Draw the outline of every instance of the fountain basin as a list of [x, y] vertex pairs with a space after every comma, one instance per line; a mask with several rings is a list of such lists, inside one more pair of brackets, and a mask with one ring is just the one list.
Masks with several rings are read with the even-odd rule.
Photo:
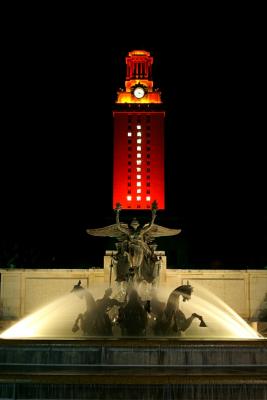
[[95, 399], [100, 397], [106, 399], [134, 398], [143, 399], [176, 399], [196, 399], [211, 393], [219, 400], [223, 394], [227, 399], [241, 399], [265, 399], [267, 394], [267, 340], [207, 340], [127, 338], [122, 339], [98, 338], [99, 339], [55, 340], [40, 339], [30, 340], [0, 340], [0, 399], [40, 398], [82, 398]]

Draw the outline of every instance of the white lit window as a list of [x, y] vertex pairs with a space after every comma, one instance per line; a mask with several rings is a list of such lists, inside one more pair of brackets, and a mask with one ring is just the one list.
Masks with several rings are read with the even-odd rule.
[[140, 167], [136, 167], [136, 171], [139, 172], [141, 172], [141, 168]]
[[136, 186], [139, 187], [141, 187], [141, 182], [137, 182]]
[[128, 134], [128, 137], [130, 137], [132, 136], [132, 132], [128, 132], [127, 136]]
[[137, 201], [141, 201], [141, 196], [137, 196], [136, 199]]
[[137, 176], [137, 179], [141, 179], [141, 175], [139, 173]]
[[141, 153], [137, 153], [137, 158], [141, 158]]
[[139, 130], [139, 132], [137, 132], [137, 136], [140, 137], [142, 136], [142, 134]]
[[141, 125], [137, 125], [137, 129], [141, 129]]
[[129, 196], [127, 196], [127, 201], [131, 201], [132, 200], [132, 196], [127, 195]]
[[141, 146], [137, 146], [137, 151], [141, 151]]
[[150, 199], [150, 196], [146, 196], [146, 201], [150, 201], [151, 197]]
[[135, 191], [139, 194], [141, 193], [141, 189], [140, 188]]
[[136, 164], [139, 165], [141, 165], [141, 160], [136, 160]]
[[142, 140], [143, 139], [137, 139], [137, 144], [141, 144]]

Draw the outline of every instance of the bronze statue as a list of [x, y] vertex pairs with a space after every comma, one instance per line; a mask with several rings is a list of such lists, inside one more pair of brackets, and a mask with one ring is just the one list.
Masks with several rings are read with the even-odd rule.
[[131, 288], [128, 295], [128, 300], [125, 305], [121, 306], [119, 310], [118, 322], [120, 326], [122, 335], [125, 336], [146, 336], [146, 328], [148, 320], [147, 314], [148, 312], [147, 308], [147, 304], [144, 306], [136, 290]]
[[156, 280], [159, 274], [160, 260], [155, 253], [156, 246], [152, 243], [156, 237], [177, 235], [182, 231], [179, 229], [171, 229], [154, 224], [156, 216], [157, 208], [157, 201], [152, 202], [152, 216], [151, 221], [143, 226], [141, 226], [135, 217], [129, 225], [125, 223], [121, 223], [119, 216], [121, 210], [121, 206], [118, 202], [115, 209], [116, 215], [116, 224], [110, 225], [102, 228], [92, 229], [87, 229], [88, 234], [96, 236], [106, 236], [118, 238], [118, 243], [116, 243], [117, 253], [114, 257], [117, 267], [117, 272], [116, 281], [128, 281], [133, 279], [138, 282], [144, 280], [153, 284]]
[[76, 319], [72, 329], [74, 333], [81, 329], [84, 335], [89, 336], [112, 336], [112, 324], [108, 312], [112, 307], [117, 306], [121, 306], [121, 303], [115, 299], [111, 298], [112, 290], [111, 288], [106, 289], [104, 295], [101, 299], [95, 300], [91, 293], [86, 289], [81, 286], [81, 281], [79, 281], [72, 290], [80, 299], [85, 299], [86, 303], [86, 311], [82, 314], [80, 313]]
[[156, 321], [154, 327], [154, 333], [157, 335], [162, 335], [167, 336], [172, 335], [179, 336], [184, 330], [188, 329], [194, 319], [197, 318], [200, 320], [200, 327], [207, 327], [202, 317], [196, 313], [192, 313], [190, 317], [186, 318], [184, 314], [179, 308], [179, 300], [180, 296], [182, 297], [184, 302], [190, 300], [193, 289], [192, 286], [187, 283], [187, 285], [183, 285], [178, 287], [172, 291], [168, 298], [167, 303], [165, 307], [156, 317]]
[[120, 327], [122, 336], [145, 336], [149, 334], [166, 337], [171, 336], [180, 336], [182, 332], [189, 328], [195, 317], [200, 320], [200, 327], [207, 327], [201, 315], [193, 313], [188, 319], [179, 308], [179, 301], [180, 295], [184, 301], [190, 300], [193, 289], [189, 284], [180, 286], [173, 290], [169, 296], [166, 304], [158, 300], [155, 288], [151, 289], [151, 300], [142, 301], [136, 289], [130, 286], [127, 289], [125, 298], [121, 301], [111, 297], [112, 292], [111, 288], [106, 289], [104, 296], [96, 301], [90, 292], [81, 286], [81, 280], [74, 287], [72, 291], [80, 298], [86, 300], [86, 312], [78, 314], [72, 329], [75, 334], [80, 328], [85, 336], [112, 336], [113, 332], [112, 323], [108, 312], [115, 307], [115, 316], [114, 320]]

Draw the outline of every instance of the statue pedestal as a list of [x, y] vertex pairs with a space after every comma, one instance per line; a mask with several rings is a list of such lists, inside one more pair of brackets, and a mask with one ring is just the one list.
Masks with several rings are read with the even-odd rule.
[[[113, 250], [106, 250], [104, 258], [104, 281], [106, 282], [110, 282], [111, 280], [111, 284], [112, 286], [115, 282], [116, 276], [116, 267], [115, 263], [112, 258], [114, 256], [117, 254], [117, 250], [111, 251]], [[165, 253], [165, 251], [161, 251], [159, 250], [160, 251], [155, 251], [156, 256], [161, 259], [160, 260], [160, 266], [159, 283], [165, 282], [166, 281], [166, 277], [167, 259]]]

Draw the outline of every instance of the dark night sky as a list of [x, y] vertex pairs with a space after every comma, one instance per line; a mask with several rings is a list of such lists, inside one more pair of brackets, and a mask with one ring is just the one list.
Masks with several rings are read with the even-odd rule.
[[[0, 263], [3, 267], [15, 256], [14, 265], [26, 267], [77, 267], [101, 265], [105, 249], [113, 246], [109, 239], [88, 237], [84, 230], [89, 227], [101, 227], [115, 222], [112, 207], [112, 148], [113, 144], [112, 107], [116, 97], [116, 90], [124, 85], [125, 71], [125, 57], [129, 51], [140, 48], [150, 51], [154, 58], [153, 76], [156, 87], [160, 88], [166, 109], [166, 212], [158, 211], [157, 224], [182, 229], [181, 236], [159, 240], [159, 248], [166, 248], [170, 266], [192, 267], [261, 268], [267, 265], [267, 219], [265, 190], [266, 182], [266, 147], [263, 143], [263, 114], [267, 114], [261, 101], [261, 88], [263, 76], [263, 54], [250, 32], [228, 31], [199, 31], [189, 34], [189, 28], [175, 37], [137, 36], [120, 40], [114, 37], [95, 43], [89, 32], [74, 31], [67, 33], [60, 30], [35, 30], [25, 28], [13, 40], [6, 59], [7, 71], [6, 80], [8, 88], [4, 112], [6, 120], [2, 133], [1, 158]], [[137, 213], [122, 211], [121, 218], [126, 221]], [[141, 213], [140, 218], [145, 221], [150, 217], [150, 213]]]

